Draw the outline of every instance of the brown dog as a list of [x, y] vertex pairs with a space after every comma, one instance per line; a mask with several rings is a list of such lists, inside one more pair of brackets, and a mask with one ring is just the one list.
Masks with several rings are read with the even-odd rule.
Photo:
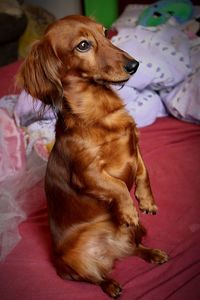
[[46, 194], [48, 202], [49, 220], [53, 243], [55, 263], [59, 275], [64, 278], [87, 281], [100, 285], [107, 294], [114, 298], [120, 295], [121, 291], [120, 285], [108, 276], [116, 259], [130, 255], [138, 255], [147, 261], [160, 264], [166, 262], [168, 258], [163, 251], [155, 249], [148, 249], [141, 245], [141, 240], [146, 231], [139, 222], [138, 214], [129, 192], [135, 182], [135, 195], [139, 203], [140, 209], [145, 212], [155, 214], [157, 210], [151, 191], [148, 174], [141, 156], [138, 144], [138, 138], [135, 123], [125, 109], [121, 100], [109, 85], [127, 81], [137, 69], [139, 63], [123, 51], [115, 47], [105, 36], [105, 30], [103, 26], [84, 16], [68, 16], [56, 22], [49, 27], [44, 37], [34, 45], [19, 73], [18, 80], [23, 88], [35, 98], [39, 98], [45, 104], [51, 105], [57, 113], [56, 141], [48, 162], [46, 177]]

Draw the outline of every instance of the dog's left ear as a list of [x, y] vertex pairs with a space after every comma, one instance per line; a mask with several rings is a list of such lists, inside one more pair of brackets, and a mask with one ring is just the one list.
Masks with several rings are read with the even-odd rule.
[[18, 86], [22, 88], [34, 98], [40, 99], [45, 105], [50, 105], [59, 112], [62, 108], [62, 92], [63, 94], [62, 86], [60, 78], [62, 70], [62, 63], [56, 55], [53, 50], [50, 43], [47, 39], [43, 39], [35, 42], [31, 49], [29, 54], [22, 65], [17, 75], [16, 81]]

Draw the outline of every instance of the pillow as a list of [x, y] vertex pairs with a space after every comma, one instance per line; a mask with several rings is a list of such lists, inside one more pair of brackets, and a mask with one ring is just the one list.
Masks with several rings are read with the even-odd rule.
[[186, 36], [182, 33], [180, 29], [166, 24], [159, 27], [148, 27], [138, 26], [132, 29], [128, 28], [120, 28], [118, 35], [112, 38], [112, 42], [117, 46], [131, 55], [141, 63], [135, 75], [130, 78], [126, 85], [130, 86], [139, 90], [141, 90], [149, 86], [155, 90], [159, 90], [165, 87], [174, 86], [191, 73], [189, 50], [189, 42]]

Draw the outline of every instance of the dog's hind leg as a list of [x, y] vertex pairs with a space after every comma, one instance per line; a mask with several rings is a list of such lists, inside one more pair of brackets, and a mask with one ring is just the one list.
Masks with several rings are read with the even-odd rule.
[[106, 220], [95, 223], [82, 225], [76, 231], [71, 239], [63, 242], [62, 252], [60, 252], [56, 258], [56, 265], [58, 274], [63, 278], [72, 280], [89, 282], [101, 287], [103, 291], [111, 297], [116, 298], [120, 295], [122, 290], [120, 284], [113, 279], [109, 278], [109, 274], [113, 267], [115, 260], [121, 257], [132, 255], [134, 246], [132, 243], [132, 236], [131, 229], [126, 227], [116, 228], [111, 221]]
[[72, 258], [71, 254], [69, 257], [64, 257], [58, 260], [56, 264], [57, 270], [58, 275], [63, 279], [87, 282], [93, 283], [94, 284], [100, 286], [103, 291], [110, 297], [115, 299], [121, 295], [122, 289], [119, 283], [112, 279], [106, 276], [111, 271], [114, 260], [109, 258], [109, 263], [107, 256], [104, 261], [109, 264], [105, 267], [105, 262], [102, 267], [102, 265], [97, 256], [96, 260], [93, 260], [91, 256], [89, 262], [88, 259], [87, 253], [84, 252], [81, 256], [74, 254]]
[[102, 289], [106, 294], [112, 298], [116, 299], [117, 298], [121, 295], [122, 291], [122, 289], [119, 283], [112, 279], [108, 278], [106, 279], [105, 279], [99, 284]]
[[153, 249], [145, 247], [141, 244], [137, 246], [134, 251], [134, 255], [139, 257], [143, 259], [148, 262], [158, 264], [162, 264], [168, 261], [169, 257], [168, 256], [164, 251], [157, 249]]

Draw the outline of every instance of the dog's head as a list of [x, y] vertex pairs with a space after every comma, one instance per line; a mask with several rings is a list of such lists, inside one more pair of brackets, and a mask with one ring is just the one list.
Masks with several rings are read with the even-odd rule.
[[18, 82], [25, 90], [35, 98], [38, 98], [46, 104], [50, 104], [58, 108], [63, 91], [63, 83], [68, 76], [75, 76], [86, 81], [95, 81], [101, 83], [115, 83], [127, 81], [130, 77], [138, 68], [138, 62], [122, 50], [114, 46], [106, 36], [106, 32], [104, 27], [88, 17], [80, 16], [67, 16], [49, 26], [43, 38], [34, 44], [18, 75]]

